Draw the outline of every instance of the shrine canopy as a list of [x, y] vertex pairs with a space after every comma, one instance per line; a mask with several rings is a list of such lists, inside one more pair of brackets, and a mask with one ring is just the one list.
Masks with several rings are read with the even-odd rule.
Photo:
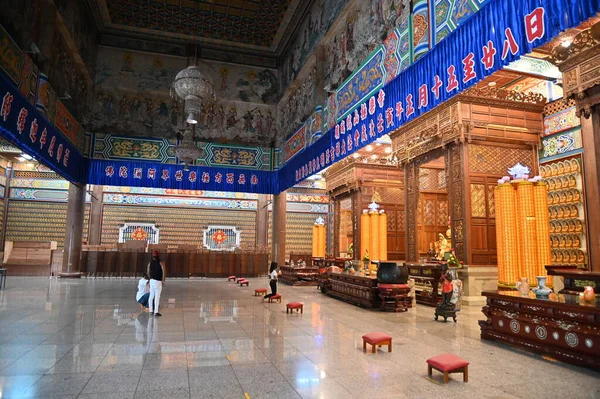
[[[345, 113], [330, 130], [312, 145], [307, 147], [288, 162], [279, 172], [279, 189], [284, 190], [340, 160], [429, 111], [531, 51], [558, 36], [561, 32], [579, 25], [600, 12], [600, 0], [491, 0], [467, 21], [461, 25], [422, 57], [364, 102], [356, 104]], [[370, 79], [370, 75], [366, 72], [363, 79]], [[356, 84], [356, 90], [362, 85]]]

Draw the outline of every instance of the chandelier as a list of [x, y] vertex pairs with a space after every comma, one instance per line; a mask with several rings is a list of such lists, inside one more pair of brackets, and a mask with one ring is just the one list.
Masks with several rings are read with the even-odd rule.
[[193, 135], [192, 129], [188, 128], [184, 130], [182, 139], [179, 143], [175, 149], [175, 154], [179, 160], [187, 166], [189, 165], [193, 165], [196, 160], [202, 156], [202, 150], [196, 146]]
[[204, 74], [200, 70], [197, 66], [192, 65], [181, 71], [177, 74], [173, 84], [173, 88], [178, 96], [184, 100], [184, 110], [187, 116], [186, 123], [193, 124], [197, 124], [199, 115], [201, 110], [201, 105], [202, 99], [214, 98], [213, 86], [211, 80]]

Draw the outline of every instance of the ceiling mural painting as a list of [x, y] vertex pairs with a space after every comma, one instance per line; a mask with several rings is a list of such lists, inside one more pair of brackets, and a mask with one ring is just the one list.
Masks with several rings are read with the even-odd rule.
[[[181, 128], [182, 105], [169, 91], [176, 74], [187, 65], [187, 58], [145, 53], [105, 47], [100, 47], [95, 80], [97, 94], [91, 107], [90, 122], [92, 131], [96, 133], [114, 133], [130, 136], [163, 137], [174, 137]], [[196, 65], [213, 82], [215, 98], [202, 103], [196, 133], [196, 140], [207, 140], [223, 143], [240, 143], [248, 145], [270, 146], [276, 132], [275, 122], [278, 82], [276, 70], [202, 60], [197, 60]]]

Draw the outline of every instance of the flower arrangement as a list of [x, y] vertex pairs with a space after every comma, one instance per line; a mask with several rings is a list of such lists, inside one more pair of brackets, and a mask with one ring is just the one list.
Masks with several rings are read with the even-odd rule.
[[366, 251], [365, 249], [365, 255], [364, 255], [362, 260], [364, 261], [362, 262], [369, 262], [370, 260], [369, 254], [367, 249]]
[[451, 253], [448, 258], [447, 261], [448, 268], [449, 267], [462, 268], [464, 262], [460, 261], [456, 258], [455, 250], [456, 249], [452, 248]]

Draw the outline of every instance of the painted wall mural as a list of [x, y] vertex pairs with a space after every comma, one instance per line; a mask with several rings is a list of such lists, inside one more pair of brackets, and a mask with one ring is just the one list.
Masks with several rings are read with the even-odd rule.
[[328, 31], [334, 21], [348, 0], [317, 0], [310, 9], [306, 17], [297, 30], [296, 36], [291, 41], [290, 51], [284, 56], [283, 65], [280, 71], [281, 75], [280, 85], [281, 91], [285, 90], [296, 78], [298, 74], [313, 52], [317, 44]]
[[428, 51], [430, 47], [430, 31], [431, 25], [429, 19], [429, 7], [428, 0], [415, 0], [413, 6], [412, 22], [413, 32], [414, 60], [418, 59]]
[[295, 132], [286, 142], [285, 147], [285, 162], [292, 158], [306, 147], [306, 128], [307, 127], [303, 126]]
[[[110, 134], [96, 133], [93, 138], [92, 151], [93, 159], [120, 160], [137, 160], [157, 162], [168, 164], [178, 163], [175, 154], [176, 140], [163, 138], [142, 138], [118, 136]], [[199, 166], [231, 167], [247, 169], [264, 170], [271, 170], [271, 150], [267, 148], [218, 144], [205, 142], [197, 142], [197, 146], [202, 150], [202, 154], [195, 164]]]
[[[338, 118], [343, 118], [357, 104], [362, 102], [382, 86], [384, 82], [384, 69], [383, 71], [384, 48], [380, 47], [338, 90], [336, 96]], [[354, 118], [354, 124], [358, 124], [358, 110]], [[352, 126], [352, 123], [347, 123], [349, 130]]]
[[565, 154], [583, 148], [580, 128], [572, 131], [551, 136], [542, 139], [542, 145], [540, 151], [540, 158], [546, 158]]
[[580, 119], [576, 115], [576, 107], [571, 107], [569, 108], [554, 114], [544, 117], [544, 135], [548, 136], [557, 133], [580, 126]]
[[[173, 137], [180, 127], [182, 104], [178, 104], [170, 95], [169, 89], [177, 73], [187, 65], [187, 59], [180, 57], [148, 54], [100, 47], [96, 74], [97, 96], [92, 107], [92, 129], [96, 132], [155, 137]], [[196, 132], [198, 138], [231, 143], [240, 141], [246, 144], [270, 145], [276, 133], [276, 105], [278, 93], [278, 79], [276, 70], [264, 69], [200, 60], [196, 65], [212, 80], [217, 100], [203, 104]]]
[[35, 102], [37, 87], [37, 83], [39, 72], [38, 68], [27, 54], [22, 53], [19, 47], [3, 28], [4, 27], [0, 26], [0, 67], [11, 79], [22, 95], [34, 106]]
[[436, 44], [443, 39], [482, 7], [489, 0], [435, 0], [434, 11], [434, 17], [435, 29], [433, 29], [433, 44]]

